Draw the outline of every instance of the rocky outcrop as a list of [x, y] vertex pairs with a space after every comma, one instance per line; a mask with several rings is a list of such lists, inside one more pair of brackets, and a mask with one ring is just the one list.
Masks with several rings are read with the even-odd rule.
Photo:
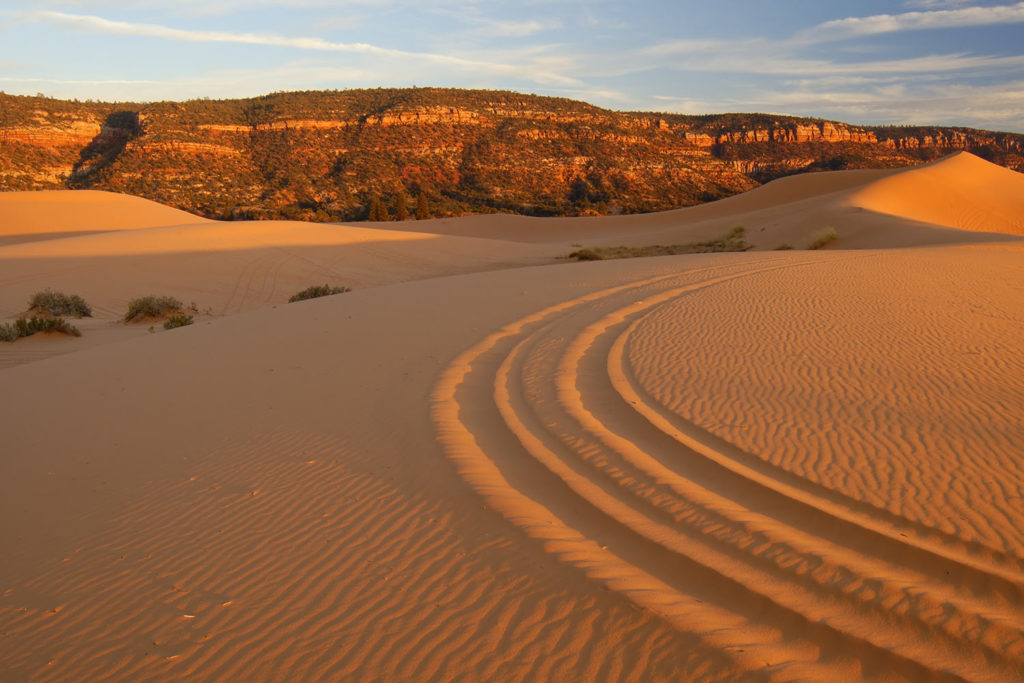
[[396, 111], [366, 116], [364, 122], [368, 125], [392, 126], [399, 125], [454, 125], [477, 124], [481, 123], [481, 115], [476, 112], [454, 107], [415, 107], [404, 111]]
[[613, 112], [570, 100], [502, 92], [420, 89], [278, 93], [248, 100], [200, 100], [132, 105], [70, 102], [0, 95], [0, 189], [38, 189], [63, 186], [96, 188], [135, 194], [214, 218], [248, 217], [350, 220], [363, 218], [371, 199], [426, 194], [434, 216], [501, 210], [540, 215], [574, 215], [671, 209], [727, 196], [780, 176], [816, 170], [887, 167], [916, 164], [955, 150], [966, 149], [997, 163], [1024, 170], [1024, 136], [960, 128], [884, 128], [767, 114], [685, 115]]
[[56, 126], [16, 127], [0, 128], [0, 144], [18, 143], [40, 147], [81, 147], [87, 145], [104, 131], [100, 124], [90, 121], [75, 121], [68, 124]]
[[1024, 136], [1010, 134], [992, 133], [985, 131], [950, 129], [934, 129], [913, 133], [900, 134], [898, 129], [891, 133], [882, 134], [880, 141], [887, 147], [894, 150], [917, 150], [924, 149], [965, 150], [982, 147], [993, 147], [1018, 153], [1024, 152]]
[[682, 130], [681, 135], [686, 141], [696, 146], [707, 148], [724, 144], [776, 143], [784, 144], [805, 143], [838, 143], [842, 142], [871, 143], [878, 142], [877, 135], [871, 131], [826, 121], [804, 124], [781, 124], [769, 127], [719, 131], [715, 133], [700, 131]]
[[244, 153], [238, 149], [228, 146], [218, 144], [183, 141], [167, 141], [165, 142], [142, 142], [129, 146], [131, 152], [143, 155], [159, 152], [192, 155], [207, 154], [217, 156], [240, 156]]

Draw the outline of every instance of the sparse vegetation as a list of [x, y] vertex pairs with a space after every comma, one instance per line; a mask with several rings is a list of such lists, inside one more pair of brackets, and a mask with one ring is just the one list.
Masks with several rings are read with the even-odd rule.
[[29, 311], [39, 315], [59, 317], [64, 316], [71, 316], [76, 318], [91, 317], [91, 309], [82, 297], [75, 295], [68, 295], [48, 288], [32, 295], [29, 301]]
[[[374, 196], [395, 214], [397, 192], [407, 193], [407, 212], [419, 219], [497, 212], [531, 215], [615, 215], [679, 208], [735, 194], [772, 179], [801, 171], [909, 166], [961, 148], [1017, 170], [1024, 169], [1024, 135], [941, 127], [874, 127], [771, 114], [690, 115], [606, 110], [582, 102], [503, 91], [436, 88], [376, 88], [338, 91], [278, 92], [253, 98], [139, 103], [76, 102], [0, 93], [0, 125], [6, 136], [0, 152], [0, 190], [94, 188], [141, 196], [214, 219], [289, 219], [330, 222], [364, 220]], [[66, 132], [79, 124], [103, 125], [104, 136]]]
[[838, 239], [839, 235], [836, 229], [830, 226], [822, 229], [816, 232], [811, 236], [807, 245], [807, 250], [815, 250], [820, 249]]
[[184, 311], [184, 304], [174, 297], [166, 296], [146, 296], [131, 300], [128, 305], [128, 309], [124, 317], [125, 322], [159, 319], [170, 315], [179, 314]]
[[787, 243], [785, 243], [778, 245], [774, 250], [778, 251], [787, 250], [791, 250], [793, 249], [792, 245], [791, 245]]
[[396, 195], [394, 202], [395, 206], [395, 221], [404, 221], [408, 219], [407, 197], [404, 192], [401, 192]]
[[13, 324], [9, 323], [0, 324], [0, 341], [10, 342], [42, 332], [55, 332], [77, 337], [81, 335], [80, 331], [63, 318], [49, 318], [33, 316], [29, 318], [18, 318]]
[[740, 252], [749, 250], [753, 246], [745, 241], [745, 228], [737, 225], [727, 233], [717, 238], [707, 241], [673, 245], [650, 245], [638, 247], [621, 246], [609, 247], [592, 247], [580, 249], [569, 254], [567, 258], [585, 261], [685, 254], [723, 252]]
[[387, 208], [378, 197], [373, 197], [369, 206], [367, 217], [369, 221], [382, 222], [390, 220], [390, 216]]
[[193, 316], [184, 314], [174, 314], [164, 321], [163, 325], [164, 329], [172, 329], [185, 326], [192, 325], [194, 321]]
[[327, 284], [311, 286], [297, 293], [289, 298], [289, 303], [327, 296], [348, 292], [352, 290], [347, 287], [334, 287]]
[[429, 202], [424, 192], [420, 192], [417, 199], [416, 218], [418, 220], [424, 220], [430, 218]]

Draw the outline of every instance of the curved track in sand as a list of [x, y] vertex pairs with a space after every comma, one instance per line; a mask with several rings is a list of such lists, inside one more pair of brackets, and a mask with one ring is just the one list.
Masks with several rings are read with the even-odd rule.
[[463, 354], [447, 369], [435, 390], [433, 414], [441, 443], [464, 479], [492, 505], [556, 555], [677, 627], [732, 655], [738, 669], [806, 679], [1019, 680], [1024, 671], [1024, 567], [1017, 557], [904, 518], [795, 475], [717, 438], [664, 407], [641, 388], [629, 361], [629, 345], [638, 326], [662, 308], [709, 288], [811, 263], [767, 257], [638, 281], [564, 302], [505, 326]]

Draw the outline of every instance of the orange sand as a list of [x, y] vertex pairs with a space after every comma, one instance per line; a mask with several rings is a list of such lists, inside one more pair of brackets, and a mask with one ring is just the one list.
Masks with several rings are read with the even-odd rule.
[[[109, 211], [110, 230], [75, 236], [64, 234], [0, 245], [0, 316], [16, 316], [30, 292], [48, 285], [83, 295], [97, 310], [80, 339], [35, 337], [0, 346], [0, 553], [0, 680], [737, 680], [1018, 680], [1024, 675], [1024, 362], [1024, 246], [1020, 234], [1024, 177], [960, 154], [920, 169], [797, 176], [713, 205], [649, 216], [549, 220], [491, 217], [367, 227], [183, 221], [162, 207], [138, 208], [140, 226], [118, 218], [127, 197], [88, 195]], [[643, 245], [652, 234], [683, 241], [741, 222], [760, 247], [808, 236], [826, 216], [841, 235], [827, 250], [694, 255], [580, 264], [555, 261], [569, 242]], [[145, 293], [172, 294], [209, 309], [193, 327], [156, 333], [116, 322], [128, 299]], [[347, 294], [284, 306], [289, 293], [323, 280], [358, 288]], [[31, 196], [37, 225], [79, 193]], [[0, 224], [5, 235], [39, 234], [15, 221], [0, 194]]]

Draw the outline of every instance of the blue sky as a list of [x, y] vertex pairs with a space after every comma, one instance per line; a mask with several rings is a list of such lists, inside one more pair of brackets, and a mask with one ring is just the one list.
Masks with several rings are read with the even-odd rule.
[[855, 123], [963, 125], [1024, 133], [1024, 2], [975, 2], [968, 0], [915, 0], [842, 2], [791, 0], [785, 2], [613, 0], [133, 0], [56, 0], [30, 3], [0, 0], [0, 91], [84, 99], [148, 101], [170, 99], [241, 97], [282, 90], [418, 85], [504, 89], [575, 98], [613, 109], [695, 113], [753, 111], [827, 117]]

